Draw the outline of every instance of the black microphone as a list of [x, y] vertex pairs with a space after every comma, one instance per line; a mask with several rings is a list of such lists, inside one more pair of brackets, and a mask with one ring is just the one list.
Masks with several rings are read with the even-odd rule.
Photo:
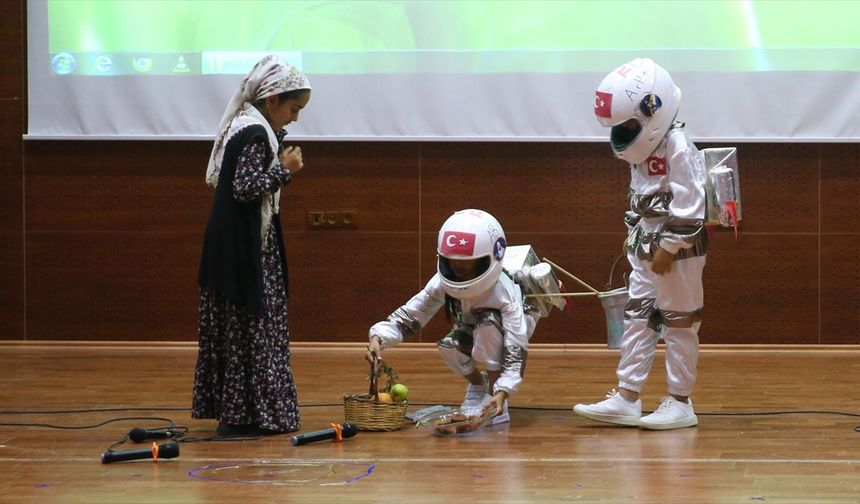
[[167, 443], [160, 445], [153, 442], [152, 448], [148, 449], [113, 451], [106, 451], [101, 454], [101, 460], [104, 465], [109, 463], [152, 458], [154, 462], [161, 458], [174, 458], [179, 456], [179, 446], [175, 443]]
[[137, 427], [133, 429], [128, 433], [128, 437], [132, 442], [137, 443], [152, 439], [163, 439], [172, 438], [176, 433], [172, 431], [163, 429], [145, 429]]
[[340, 441], [345, 438], [353, 437], [358, 431], [357, 425], [349, 423], [344, 423], [343, 425], [332, 423], [331, 428], [302, 434], [296, 435], [291, 438], [293, 445], [300, 445], [313, 442], [331, 439], [336, 441]]

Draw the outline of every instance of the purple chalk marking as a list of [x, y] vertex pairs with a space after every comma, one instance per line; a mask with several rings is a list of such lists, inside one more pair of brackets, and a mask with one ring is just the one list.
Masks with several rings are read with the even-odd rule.
[[363, 474], [358, 475], [355, 477], [351, 479], [346, 481], [347, 484], [356, 482], [367, 477], [372, 473], [375, 468], [375, 464], [371, 464], [367, 469], [365, 473]]
[[[193, 478], [205, 481], [210, 481], [220, 483], [237, 483], [262, 485], [271, 486], [325, 486], [344, 485], [354, 483], [371, 475], [375, 468], [375, 464], [370, 464], [363, 472], [344, 481], [316, 483], [317, 482], [289, 482], [267, 481], [252, 481], [236, 478], [225, 478], [209, 476], [205, 474], [208, 471], [216, 471], [220, 469], [231, 468], [237, 469], [245, 467], [264, 465], [257, 462], [246, 462], [238, 464], [211, 464], [195, 468], [189, 471], [187, 475]], [[329, 465], [361, 465], [361, 463], [345, 462], [334, 462]], [[264, 472], [263, 476], [270, 476], [277, 473], [272, 472]], [[289, 466], [292, 464], [277, 464], [280, 466]], [[293, 464], [295, 466], [308, 464]]]
[[51, 485], [48, 483], [40, 483], [36, 485], [36, 489], [37, 488], [41, 489], [49, 487]]

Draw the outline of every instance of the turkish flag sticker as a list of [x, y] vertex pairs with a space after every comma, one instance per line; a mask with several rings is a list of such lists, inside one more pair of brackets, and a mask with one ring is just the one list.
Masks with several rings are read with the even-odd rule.
[[475, 239], [476, 235], [471, 233], [451, 231], [446, 231], [443, 236], [440, 251], [444, 255], [456, 255], [471, 256], [473, 255]]
[[650, 157], [645, 160], [647, 167], [648, 175], [653, 176], [666, 175], [667, 171], [667, 166], [666, 159], [661, 157]]
[[609, 118], [611, 117], [612, 94], [598, 91], [596, 91], [594, 107], [595, 115], [602, 117]]

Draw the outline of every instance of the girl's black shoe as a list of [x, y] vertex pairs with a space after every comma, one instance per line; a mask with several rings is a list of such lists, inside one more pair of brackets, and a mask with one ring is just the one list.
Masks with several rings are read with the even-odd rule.
[[218, 436], [225, 437], [255, 437], [261, 435], [258, 428], [254, 425], [242, 425], [219, 423], [216, 431]]

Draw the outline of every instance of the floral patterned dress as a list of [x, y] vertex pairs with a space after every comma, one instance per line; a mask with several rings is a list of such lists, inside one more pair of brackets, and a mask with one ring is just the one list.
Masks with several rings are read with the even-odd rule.
[[[210, 288], [201, 288], [199, 311], [199, 351], [193, 391], [192, 418], [214, 418], [225, 424], [254, 426], [275, 432], [288, 432], [300, 429], [297, 394], [290, 363], [287, 299], [280, 248], [276, 240], [281, 240], [273, 224], [269, 224], [262, 252], [263, 317], [253, 315], [243, 308]], [[252, 201], [267, 193], [271, 194], [291, 179], [290, 172], [279, 165], [273, 169], [268, 168], [265, 140], [257, 139], [245, 146], [238, 159], [233, 186], [233, 197], [240, 202]]]

